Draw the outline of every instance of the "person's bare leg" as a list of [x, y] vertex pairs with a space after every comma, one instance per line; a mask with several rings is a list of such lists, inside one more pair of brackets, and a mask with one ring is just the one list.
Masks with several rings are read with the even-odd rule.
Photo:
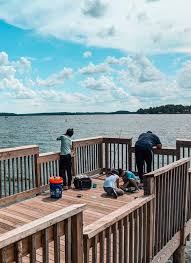
[[136, 181], [134, 180], [129, 180], [130, 184], [134, 187], [137, 188], [135, 189], [139, 191], [138, 185]]
[[123, 191], [126, 187], [127, 189], [130, 183], [129, 181], [125, 183], [121, 186], [120, 187]]

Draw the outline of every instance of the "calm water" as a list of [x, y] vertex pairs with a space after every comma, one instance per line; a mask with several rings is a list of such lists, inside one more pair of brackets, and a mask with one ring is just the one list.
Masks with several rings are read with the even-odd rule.
[[[55, 151], [59, 150], [60, 143], [55, 140], [61, 134], [68, 128], [73, 126], [75, 133], [74, 139], [96, 136], [111, 136], [133, 138], [134, 142], [140, 133], [150, 130], [154, 132], [158, 135], [165, 146], [175, 146], [176, 138], [184, 138], [191, 139], [191, 115], [110, 115], [96, 115], [92, 116], [45, 116], [17, 117], [7, 117], [9, 118], [0, 117], [0, 148], [10, 147], [33, 144], [39, 144], [41, 152]], [[187, 262], [191, 262], [191, 242], [189, 242], [187, 248]]]
[[38, 144], [42, 152], [51, 151], [55, 151], [59, 149], [59, 142], [55, 141], [56, 137], [63, 133], [68, 127], [73, 127], [75, 132], [74, 139], [96, 136], [102, 136], [131, 137], [133, 137], [134, 142], [140, 133], [149, 130], [155, 132], [161, 139], [163, 145], [170, 146], [175, 146], [175, 142], [176, 138], [186, 138], [191, 139], [191, 115], [110, 115], [94, 115], [92, 116], [52, 116], [10, 117], [6, 118], [4, 117], [0, 117], [0, 148], [18, 146], [30, 144]]

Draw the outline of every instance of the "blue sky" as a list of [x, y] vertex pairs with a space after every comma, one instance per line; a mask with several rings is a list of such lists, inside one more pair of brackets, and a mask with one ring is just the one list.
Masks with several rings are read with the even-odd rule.
[[[127, 0], [120, 0], [117, 5], [115, 0], [80, 0], [77, 6], [69, 0], [55, 0], [53, 4], [46, 0], [23, 1], [19, 0], [0, 0], [0, 112], [21, 112], [84, 111], [98, 111], [135, 110], [141, 107], [147, 107], [172, 103], [190, 104], [191, 94], [191, 38], [190, 15], [188, 11], [191, 6], [189, 1], [185, 0], [183, 6], [180, 0]], [[174, 12], [170, 11], [174, 7]], [[177, 12], [181, 8], [182, 12]]]

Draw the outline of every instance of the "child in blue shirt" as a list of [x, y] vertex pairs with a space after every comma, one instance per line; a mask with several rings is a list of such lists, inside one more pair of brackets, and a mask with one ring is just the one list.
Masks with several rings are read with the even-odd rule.
[[135, 187], [135, 190], [138, 191], [139, 191], [139, 187], [138, 186], [140, 182], [140, 181], [139, 177], [135, 176], [135, 174], [130, 171], [124, 171], [123, 169], [119, 169], [119, 177], [121, 177], [123, 181], [123, 186], [122, 184], [121, 189], [123, 189], [123, 190], [129, 187]]

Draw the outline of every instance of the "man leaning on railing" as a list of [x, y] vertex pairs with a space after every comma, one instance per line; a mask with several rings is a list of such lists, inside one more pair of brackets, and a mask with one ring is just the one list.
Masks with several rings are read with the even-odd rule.
[[158, 136], [154, 134], [150, 131], [141, 134], [138, 139], [135, 145], [135, 151], [136, 165], [138, 170], [138, 174], [140, 178], [141, 182], [143, 182], [144, 166], [144, 162], [146, 162], [147, 168], [147, 173], [151, 172], [152, 163], [153, 155], [153, 147], [157, 147], [155, 148], [160, 149], [162, 148], [162, 146], [161, 142]]

